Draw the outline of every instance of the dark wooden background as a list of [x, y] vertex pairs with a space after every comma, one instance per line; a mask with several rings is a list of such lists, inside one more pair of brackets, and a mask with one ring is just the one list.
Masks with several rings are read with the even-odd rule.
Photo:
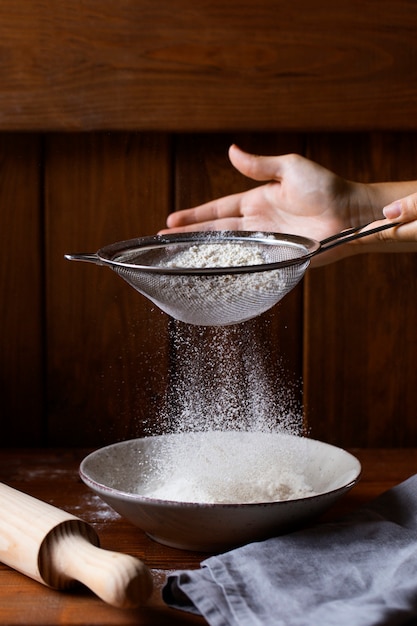
[[[157, 424], [172, 365], [169, 319], [107, 269], [64, 261], [64, 252], [91, 251], [117, 240], [152, 234], [162, 227], [169, 212], [253, 186], [230, 166], [226, 152], [231, 141], [263, 155], [298, 151], [349, 178], [364, 181], [417, 179], [417, 4], [411, 0], [285, 1], [281, 0], [242, 1], [140, 0], [32, 1], [4, 0], [0, 7], [0, 340], [1, 446], [64, 445], [93, 446], [143, 434], [143, 423]], [[361, 256], [308, 272], [304, 282], [252, 330], [268, 341], [274, 358], [285, 362], [290, 380], [302, 383], [304, 411], [311, 435], [342, 446], [416, 446], [417, 257], [412, 254]]]

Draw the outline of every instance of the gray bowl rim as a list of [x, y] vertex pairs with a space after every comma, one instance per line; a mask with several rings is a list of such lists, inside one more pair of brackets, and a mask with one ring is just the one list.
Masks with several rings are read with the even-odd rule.
[[153, 504], [157, 506], [164, 506], [170, 508], [216, 508], [220, 509], [267, 507], [287, 506], [290, 504], [303, 503], [341, 494], [353, 488], [361, 480], [362, 470], [361, 463], [354, 454], [340, 447], [319, 440], [293, 435], [282, 435], [292, 438], [307, 440], [324, 446], [349, 456], [357, 465], [356, 475], [347, 483], [329, 491], [325, 491], [301, 498], [263, 502], [235, 503], [213, 503], [181, 501], [155, 498], [110, 487], [91, 478], [85, 468], [89, 461], [94, 457], [108, 450], [151, 439], [156, 439], [167, 435], [155, 435], [125, 440], [101, 447], [89, 453], [81, 462], [79, 466], [79, 474], [82, 481], [94, 491], [103, 495], [121, 498], [143, 504]]

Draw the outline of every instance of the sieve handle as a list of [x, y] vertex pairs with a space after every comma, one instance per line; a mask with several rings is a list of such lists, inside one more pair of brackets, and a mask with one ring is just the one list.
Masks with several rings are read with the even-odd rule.
[[96, 253], [70, 253], [63, 256], [68, 260], [73, 260], [93, 263], [97, 265], [104, 265]]
[[369, 224], [363, 225], [345, 230], [329, 237], [320, 242], [320, 249], [316, 254], [324, 252], [337, 246], [361, 238], [401, 225], [403, 222], [394, 222], [392, 223], [384, 224], [362, 232]]

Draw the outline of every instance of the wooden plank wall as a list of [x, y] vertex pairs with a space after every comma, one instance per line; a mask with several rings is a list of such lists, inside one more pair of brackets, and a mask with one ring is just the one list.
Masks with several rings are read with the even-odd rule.
[[[170, 211], [250, 187], [251, 183], [233, 170], [227, 160], [227, 146], [233, 141], [250, 151], [267, 154], [299, 152], [354, 180], [416, 179], [417, 124], [416, 47], [417, 6], [412, 2], [346, 2], [343, 7], [328, 1], [290, 3], [267, 1], [258, 3], [179, 2], [174, 16], [169, 2], [47, 2], [5, 1], [0, 9], [0, 181], [1, 305], [0, 314], [1, 445], [99, 445], [143, 433], [145, 425], [157, 424], [172, 364], [169, 319], [107, 269], [64, 261], [64, 252], [93, 251], [106, 243], [156, 232]], [[274, 359], [285, 362], [289, 379], [302, 385], [306, 417], [311, 435], [345, 446], [417, 445], [415, 368], [417, 288], [416, 255], [375, 255], [346, 260], [330, 267], [309, 271], [303, 283], [269, 314], [262, 317], [254, 333], [269, 344]], [[277, 371], [277, 389], [283, 383]]]
[[[335, 265], [312, 271], [308, 275], [305, 287], [305, 345], [304, 371], [306, 405], [312, 429], [318, 438], [340, 441], [362, 446], [407, 445], [416, 438], [415, 406], [413, 374], [417, 344], [416, 326], [417, 302], [417, 258], [415, 254], [394, 255], [371, 255], [342, 261]], [[347, 178], [366, 182], [380, 180], [415, 180], [417, 147], [416, 133], [370, 134], [339, 137], [316, 136], [312, 140], [307, 151], [308, 156], [327, 166], [332, 165]]]
[[0, 231], [2, 258], [0, 273], [1, 294], [0, 341], [1, 348], [0, 365], [1, 423], [3, 443], [17, 442], [21, 436], [25, 442], [40, 442], [43, 433], [44, 393], [44, 360], [45, 356], [44, 325], [43, 241], [44, 233], [41, 191], [42, 182], [41, 153], [41, 142], [38, 136], [13, 135], [1, 134], [0, 139], [0, 194], [1, 198]]
[[413, 0], [346, 0], [343, 4], [328, 0], [295, 0], [289, 3], [284, 0], [202, 0], [197, 4], [187, 0], [176, 0], [175, 8], [170, 0], [62, 0], [58, 3], [53, 0], [3, 0], [0, 7], [1, 51], [0, 127], [9, 130], [99, 130], [218, 131], [327, 130], [408, 129], [415, 125], [417, 44], [414, 35], [417, 18], [417, 6]]

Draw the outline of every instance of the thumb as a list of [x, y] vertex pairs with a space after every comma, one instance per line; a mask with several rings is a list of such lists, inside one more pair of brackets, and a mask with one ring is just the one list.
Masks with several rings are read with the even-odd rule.
[[254, 180], [263, 181], [279, 180], [282, 178], [277, 174], [279, 167], [279, 157], [257, 156], [243, 151], [237, 146], [234, 143], [229, 149], [229, 158], [234, 167], [242, 174]]
[[383, 212], [384, 216], [388, 219], [399, 219], [404, 222], [409, 222], [417, 219], [417, 192], [396, 201], [384, 207]]
[[383, 213], [388, 220], [394, 220], [402, 223], [397, 228], [379, 233], [380, 240], [390, 240], [412, 243], [413, 245], [412, 251], [415, 251], [415, 247], [417, 242], [417, 192], [384, 206]]

